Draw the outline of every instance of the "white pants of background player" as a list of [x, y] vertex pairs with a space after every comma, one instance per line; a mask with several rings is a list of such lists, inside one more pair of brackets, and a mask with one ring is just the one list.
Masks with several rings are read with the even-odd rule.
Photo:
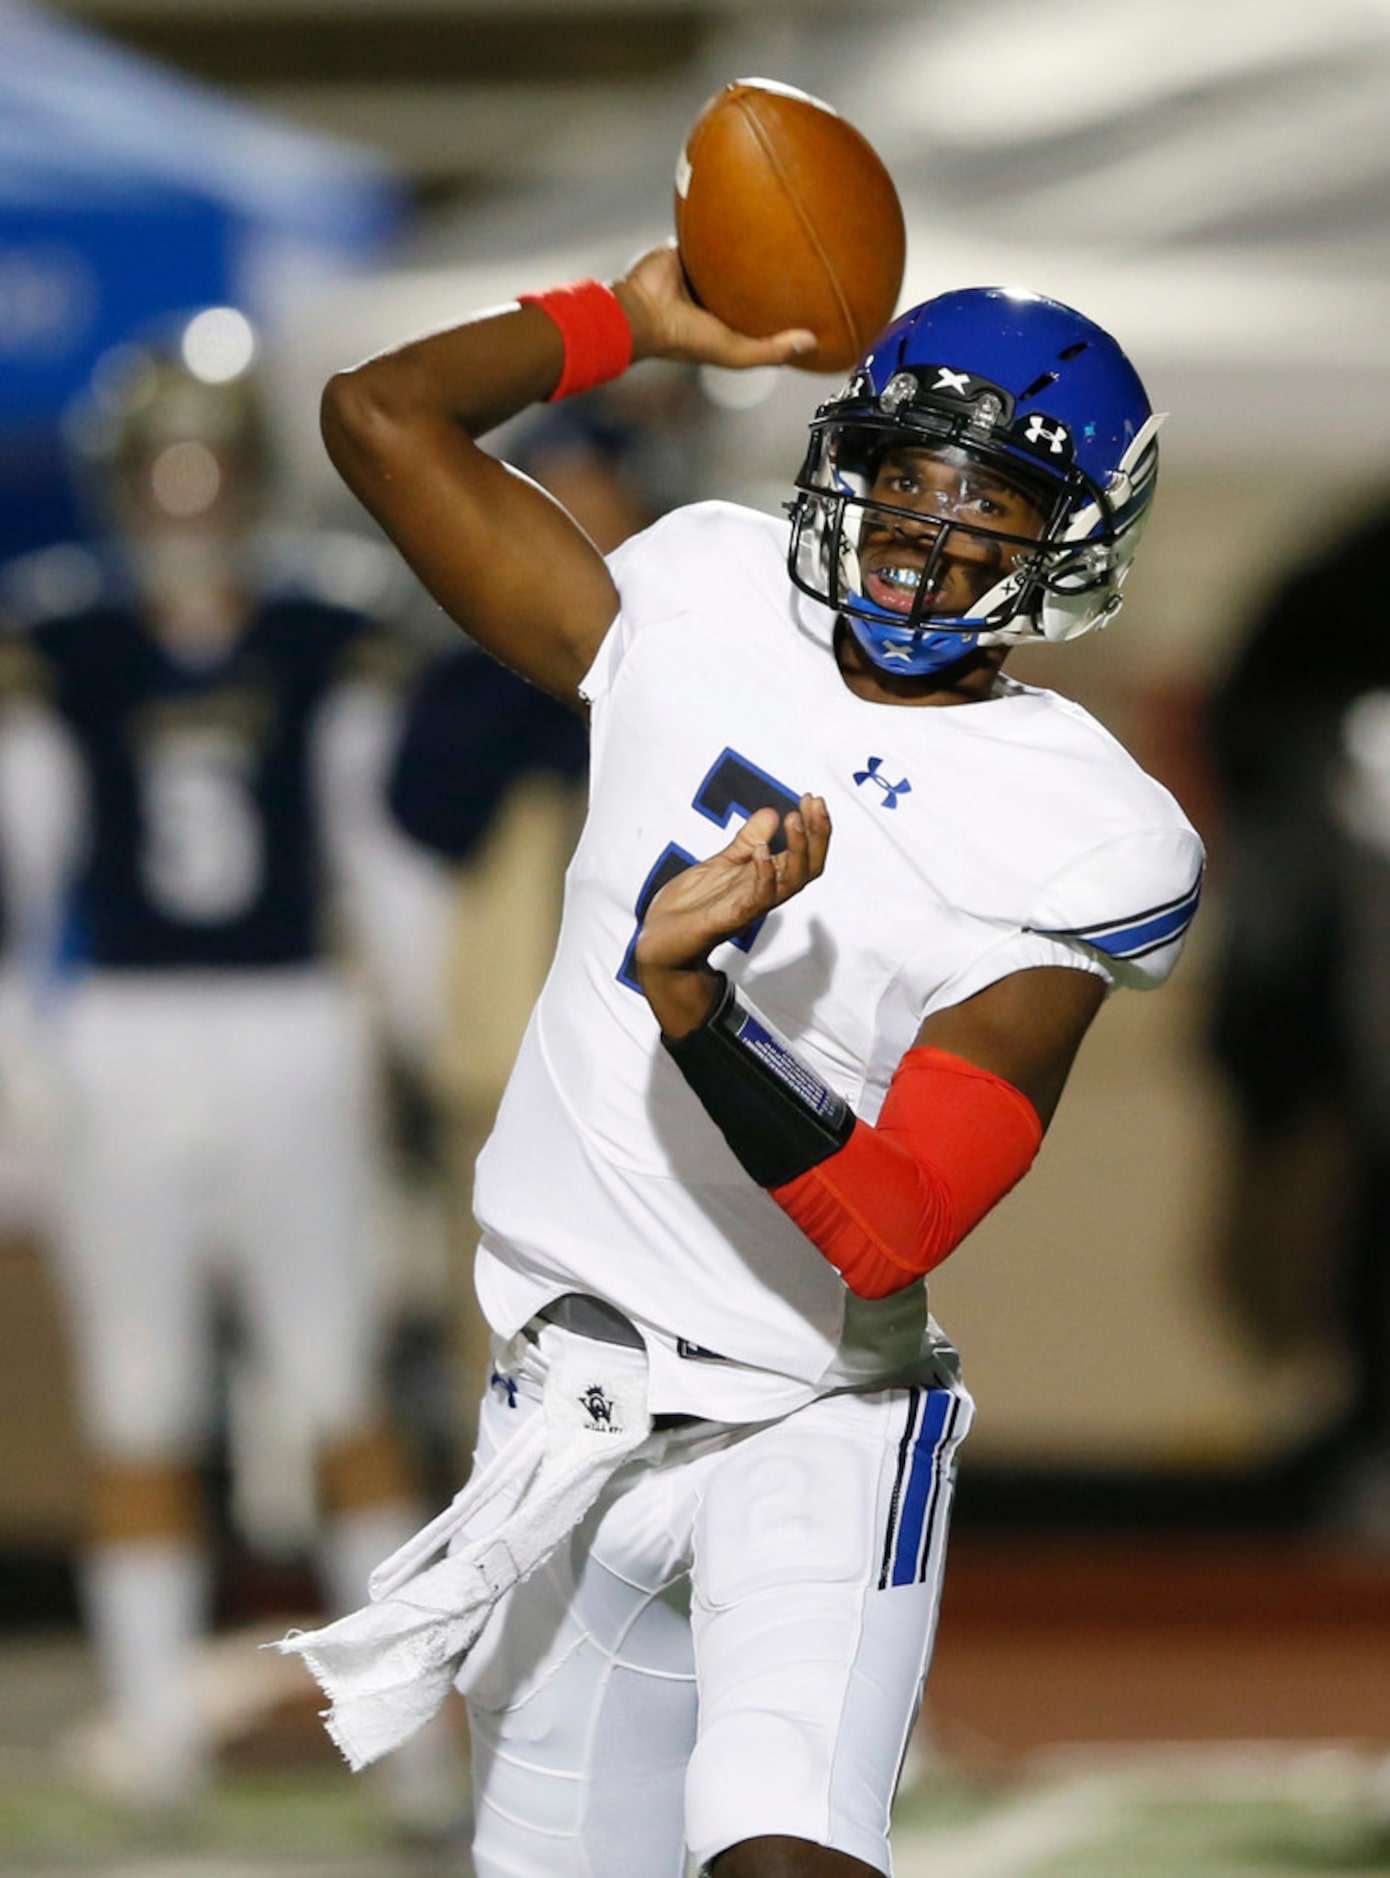
[[189, 1452], [207, 1432], [209, 1303], [214, 1275], [228, 1281], [271, 1387], [327, 1438], [360, 1426], [369, 1411], [378, 1314], [366, 1028], [348, 991], [326, 973], [95, 974], [74, 990], [62, 1018], [61, 1053], [70, 1108], [60, 1209], [60, 1261], [71, 1305], [79, 1386], [91, 1432], [103, 1448], [132, 1459]]
[[[499, 1605], [459, 1679], [470, 1711], [477, 1824], [473, 1854], [478, 1878], [682, 1878], [687, 1847], [700, 1864], [748, 1837], [781, 1833], [837, 1848], [886, 1873], [891, 1800], [921, 1697], [935, 1632], [957, 1448], [974, 1411], [968, 1394], [944, 1389], [896, 1389], [826, 1397], [779, 1421], [750, 1430], [708, 1424], [662, 1464], [623, 1467], [589, 1516], [540, 1571]], [[477, 1462], [483, 1465], [538, 1407], [535, 1382], [498, 1371], [482, 1407]]]
[[[367, 1027], [354, 995], [329, 972], [94, 974], [74, 988], [60, 1017], [60, 1064], [67, 1108], [54, 1237], [69, 1313], [77, 1391], [91, 1446], [106, 1461], [176, 1467], [196, 1461], [208, 1434], [213, 1278], [227, 1282], [254, 1352], [255, 1373], [279, 1416], [286, 1452], [349, 1437], [373, 1424], [380, 1325], [378, 1227], [369, 1099]], [[98, 1544], [88, 1553], [85, 1592], [117, 1724], [129, 1745], [131, 1793], [170, 1801], [198, 1781], [203, 1754], [187, 1676], [189, 1646], [205, 1625], [206, 1568], [201, 1548], [186, 1543]], [[368, 1569], [410, 1530], [414, 1509], [398, 1501], [337, 1518], [323, 1534], [319, 1557], [329, 1602], [341, 1609], [361, 1601]]]

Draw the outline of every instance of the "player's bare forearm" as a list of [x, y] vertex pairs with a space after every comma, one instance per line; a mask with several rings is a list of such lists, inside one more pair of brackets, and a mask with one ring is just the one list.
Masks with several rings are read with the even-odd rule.
[[780, 824], [775, 809], [759, 809], [723, 851], [682, 873], [660, 890], [646, 912], [635, 952], [636, 975], [664, 1034], [675, 1039], [697, 1028], [712, 1009], [720, 980], [707, 964], [710, 951], [801, 891], [823, 872], [832, 827], [824, 799], [808, 795], [781, 822], [787, 846], [775, 855], [769, 845]]

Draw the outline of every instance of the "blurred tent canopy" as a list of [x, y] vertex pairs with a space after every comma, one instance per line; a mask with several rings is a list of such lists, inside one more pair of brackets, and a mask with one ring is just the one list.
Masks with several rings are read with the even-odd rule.
[[380, 157], [294, 130], [117, 48], [85, 30], [11, 0], [0, 0], [0, 558], [65, 534], [77, 524], [60, 442], [60, 414], [105, 349], [163, 313], [228, 300], [271, 319], [279, 296], [299, 279], [333, 275], [381, 255], [402, 222], [406, 192]]

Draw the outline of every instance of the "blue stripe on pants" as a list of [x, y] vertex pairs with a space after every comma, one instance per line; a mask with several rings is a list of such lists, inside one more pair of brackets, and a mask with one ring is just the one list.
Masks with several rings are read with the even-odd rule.
[[937, 1389], [930, 1392], [912, 1455], [911, 1469], [903, 1499], [890, 1583], [895, 1586], [912, 1583], [916, 1580], [925, 1524], [935, 1483], [937, 1450], [954, 1398], [948, 1389]]

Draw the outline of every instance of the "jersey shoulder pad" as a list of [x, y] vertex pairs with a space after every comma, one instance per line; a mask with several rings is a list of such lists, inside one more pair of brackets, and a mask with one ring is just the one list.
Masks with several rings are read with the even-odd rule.
[[1171, 974], [1200, 901], [1205, 852], [1196, 833], [1175, 808], [1170, 824], [1142, 827], [1113, 836], [1081, 854], [1047, 881], [1028, 919], [1027, 930], [1080, 947], [1098, 957], [1117, 983], [1139, 989], [1157, 987]]
[[754, 586], [785, 597], [791, 588], [785, 570], [787, 523], [767, 514], [724, 501], [705, 501], [674, 510], [616, 548], [606, 561], [619, 595], [620, 609], [580, 690], [593, 703], [606, 691], [628, 649], [645, 628], [696, 614], [710, 603], [728, 604], [729, 599]]
[[57, 543], [10, 562], [0, 577], [0, 608], [5, 622], [0, 638], [0, 689], [11, 703], [25, 698], [53, 703], [74, 688], [99, 697], [112, 673], [127, 668], [143, 635], [130, 602], [129, 580], [119, 560], [84, 543]]
[[625, 610], [641, 610], [655, 602], [669, 615], [688, 606], [692, 579], [697, 593], [714, 585], [726, 586], [730, 578], [769, 563], [776, 569], [784, 569], [788, 525], [780, 519], [730, 502], [709, 500], [675, 509], [620, 545], [607, 559]]
[[403, 635], [375, 624], [368, 624], [347, 639], [337, 676], [345, 683], [366, 683], [394, 691], [406, 691], [426, 660], [426, 650]]

